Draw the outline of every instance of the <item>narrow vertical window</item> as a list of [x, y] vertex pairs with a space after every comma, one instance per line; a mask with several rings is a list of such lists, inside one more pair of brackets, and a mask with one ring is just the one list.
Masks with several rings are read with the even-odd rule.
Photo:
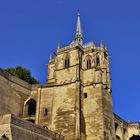
[[87, 93], [84, 93], [84, 98], [87, 98]]
[[89, 66], [88, 66], [90, 70], [91, 68], [91, 59], [89, 59]]
[[100, 66], [100, 60], [98, 56], [97, 55], [96, 62], [96, 66]]
[[67, 58], [66, 56], [65, 60], [64, 64], [65, 62], [64, 66], [65, 68], [69, 68], [70, 66], [70, 60], [68, 56]]
[[49, 115], [48, 114], [48, 110], [49, 109], [45, 108], [44, 113], [45, 116]]
[[67, 66], [70, 67], [70, 61], [68, 57], [67, 62]]
[[65, 68], [67, 68], [67, 60], [65, 58]]
[[87, 70], [88, 68], [89, 63], [88, 65], [88, 59], [87, 62]]
[[91, 69], [91, 59], [89, 57], [87, 60], [87, 69]]

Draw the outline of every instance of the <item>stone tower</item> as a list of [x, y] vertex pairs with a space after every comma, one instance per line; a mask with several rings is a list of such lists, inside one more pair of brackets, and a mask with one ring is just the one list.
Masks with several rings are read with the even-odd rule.
[[[110, 76], [109, 63], [109, 59], [107, 51], [102, 42], [98, 47], [92, 42], [83, 45], [83, 38], [80, 20], [80, 14], [78, 10], [77, 19], [77, 25], [75, 39], [71, 44], [63, 48], [58, 47], [56, 56], [52, 60], [52, 56], [48, 65], [49, 70], [48, 77], [48, 83], [54, 83], [57, 85], [56, 92], [58, 92], [58, 88], [61, 84], [61, 88], [59, 89], [59, 93], [61, 93], [61, 98], [67, 97], [63, 101], [63, 108], [61, 105], [62, 113], [64, 109], [67, 113], [66, 117], [67, 116], [73, 116], [72, 121], [68, 123], [62, 116], [61, 121], [68, 126], [65, 131], [69, 131], [68, 137], [66, 139], [75, 139], [98, 140], [114, 140], [114, 127], [112, 107], [111, 87]], [[53, 120], [59, 121], [59, 114], [58, 117], [54, 116]], [[57, 123], [53, 123], [55, 130], [57, 130], [56, 127]], [[60, 108], [59, 104], [57, 107]], [[60, 124], [59, 127], [60, 130]]]

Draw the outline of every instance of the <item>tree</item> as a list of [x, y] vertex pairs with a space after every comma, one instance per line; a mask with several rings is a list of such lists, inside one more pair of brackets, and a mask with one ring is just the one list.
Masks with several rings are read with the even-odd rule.
[[14, 76], [15, 76], [31, 84], [39, 84], [39, 81], [32, 77], [30, 71], [27, 69], [20, 66], [15, 67], [17, 68], [12, 68], [12, 67], [5, 69], [5, 70]]

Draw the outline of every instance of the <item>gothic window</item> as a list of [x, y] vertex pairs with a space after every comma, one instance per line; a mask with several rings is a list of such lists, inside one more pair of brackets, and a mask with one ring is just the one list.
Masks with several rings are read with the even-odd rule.
[[85, 60], [86, 62], [86, 67], [85, 65], [86, 69], [91, 69], [91, 56], [87, 56]]
[[89, 57], [87, 60], [87, 69], [91, 69], [91, 59]]
[[96, 66], [100, 66], [100, 60], [98, 55], [96, 58]]
[[65, 68], [69, 68], [70, 66], [70, 60], [68, 56], [65, 58], [64, 66]]
[[36, 111], [36, 101], [34, 99], [30, 99], [26, 104], [27, 111], [27, 115], [31, 116], [29, 115], [35, 115]]

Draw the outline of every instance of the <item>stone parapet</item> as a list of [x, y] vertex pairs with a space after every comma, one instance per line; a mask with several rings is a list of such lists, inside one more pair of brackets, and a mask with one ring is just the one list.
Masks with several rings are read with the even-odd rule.
[[[10, 140], [19, 140], [19, 138], [23, 140], [31, 139], [46, 140], [63, 140], [64, 138], [63, 136], [49, 130], [41, 127], [42, 126], [39, 126], [27, 121], [15, 116], [16, 115], [10, 114], [6, 114], [8, 115], [4, 115], [0, 116], [0, 127], [4, 128], [0, 132], [0, 137], [5, 134], [6, 136], [10, 138]], [[10, 129], [7, 127], [6, 127], [7, 125], [10, 126]], [[4, 133], [5, 131], [6, 133], [6, 134]], [[11, 132], [11, 136], [10, 134]], [[7, 129], [8, 128], [8, 131]]]
[[4, 70], [0, 68], [0, 75], [7, 79], [8, 80], [12, 82], [25, 88], [30, 90], [31, 89], [31, 85], [28, 83], [16, 77]]

